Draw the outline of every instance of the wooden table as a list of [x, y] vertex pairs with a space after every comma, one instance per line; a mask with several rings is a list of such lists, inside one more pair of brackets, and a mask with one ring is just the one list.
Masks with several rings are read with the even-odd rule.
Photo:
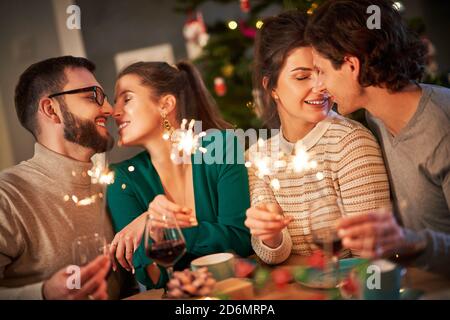
[[[420, 290], [424, 292], [424, 295], [430, 295], [446, 290], [450, 290], [450, 279], [439, 275], [430, 273], [416, 268], [407, 268], [407, 272], [403, 280], [403, 286], [409, 289]], [[324, 290], [305, 288], [294, 282], [287, 285], [281, 290], [269, 286], [262, 291], [250, 298], [257, 300], [303, 300], [320, 299], [324, 297]], [[157, 300], [162, 299], [163, 289], [155, 289], [137, 294], [127, 298], [126, 300]], [[292, 267], [302, 265], [306, 265], [306, 257], [292, 255], [289, 259], [282, 264], [283, 266]], [[217, 284], [219, 287], [223, 281]]]

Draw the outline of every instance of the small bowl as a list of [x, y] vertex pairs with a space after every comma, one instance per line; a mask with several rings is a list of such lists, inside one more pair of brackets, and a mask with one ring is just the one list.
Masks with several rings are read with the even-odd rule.
[[228, 278], [234, 277], [234, 267], [235, 259], [233, 254], [229, 253], [217, 253], [215, 254], [207, 255], [196, 259], [191, 262], [191, 269], [196, 270], [205, 267], [211, 272], [214, 278], [218, 281], [224, 280]]

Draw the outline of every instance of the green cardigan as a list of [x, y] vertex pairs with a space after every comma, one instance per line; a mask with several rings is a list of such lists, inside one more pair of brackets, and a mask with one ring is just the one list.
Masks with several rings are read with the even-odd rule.
[[[252, 253], [250, 237], [250, 232], [244, 225], [246, 209], [250, 207], [250, 201], [247, 170], [243, 164], [227, 164], [226, 158], [232, 159], [235, 163], [238, 158], [243, 159], [243, 151], [233, 134], [223, 131], [215, 130], [215, 134], [209, 134], [202, 139], [202, 146], [208, 150], [205, 155], [199, 152], [192, 156], [192, 167], [195, 203], [198, 226], [181, 229], [186, 241], [187, 251], [183, 258], [178, 261], [174, 269], [179, 270], [189, 267], [190, 261], [197, 257], [220, 252], [233, 252], [240, 256], [245, 257]], [[115, 182], [108, 186], [107, 195], [108, 208], [112, 218], [115, 231], [118, 232], [147, 210], [150, 202], [158, 195], [164, 193], [160, 178], [151, 161], [150, 155], [145, 151], [128, 160], [112, 166], [115, 172]], [[144, 268], [153, 262], [146, 256], [142, 240], [133, 257], [137, 280], [149, 288], [162, 288], [167, 281], [167, 274], [164, 268], [160, 266], [161, 276], [156, 285], [148, 276]], [[214, 157], [219, 163], [207, 164], [204, 156]], [[224, 143], [207, 146], [220, 136]], [[135, 167], [132, 173], [127, 169], [131, 166]], [[202, 163], [194, 162], [194, 158], [202, 160]]]

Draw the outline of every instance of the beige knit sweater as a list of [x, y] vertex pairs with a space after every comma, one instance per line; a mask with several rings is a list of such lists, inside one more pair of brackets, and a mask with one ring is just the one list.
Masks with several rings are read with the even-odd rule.
[[[41, 299], [42, 282], [67, 265], [75, 263], [72, 253], [72, 244], [76, 237], [103, 232], [109, 242], [112, 238], [113, 232], [110, 220], [104, 213], [102, 199], [98, 198], [93, 204], [83, 206], [74, 202], [71, 196], [76, 196], [79, 201], [102, 192], [101, 187], [92, 184], [87, 172], [92, 167], [92, 163], [79, 162], [56, 153], [36, 143], [34, 157], [0, 173], [0, 299]], [[119, 279], [117, 273], [112, 273], [108, 282], [110, 299], [118, 298], [119, 290]]]
[[[320, 210], [331, 219], [344, 215], [353, 215], [363, 213], [389, 204], [390, 197], [388, 179], [380, 149], [373, 135], [361, 124], [343, 117], [331, 111], [326, 119], [319, 123], [298, 143], [302, 143], [309, 154], [319, 164], [317, 168], [296, 173], [276, 172], [261, 179], [256, 176], [254, 167], [249, 167], [249, 180], [252, 206], [266, 202], [278, 202], [285, 216], [291, 216], [295, 219], [282, 231], [283, 237], [281, 245], [276, 248], [270, 248], [257, 238], [252, 237], [252, 245], [257, 255], [268, 264], [279, 264], [288, 258], [290, 254], [309, 255], [317, 248], [312, 242], [309, 225], [309, 215], [311, 211]], [[294, 149], [294, 144], [287, 141], [281, 133], [267, 140], [268, 153], [279, 148], [284, 153], [291, 154]], [[278, 179], [280, 184], [279, 191], [270, 187], [271, 179]], [[255, 143], [247, 153], [247, 157], [258, 148]], [[319, 180], [316, 175], [319, 171], [323, 173], [323, 179]], [[343, 251], [342, 256], [346, 256], [351, 253]]]

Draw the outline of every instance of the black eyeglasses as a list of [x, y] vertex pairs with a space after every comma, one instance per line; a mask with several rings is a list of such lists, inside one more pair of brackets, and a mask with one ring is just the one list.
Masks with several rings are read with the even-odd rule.
[[73, 94], [85, 92], [93, 92], [96, 103], [100, 106], [102, 106], [104, 102], [105, 98], [107, 98], [106, 94], [103, 91], [100, 87], [96, 86], [92, 86], [90, 87], [82, 88], [56, 93], [49, 95], [48, 98], [52, 98], [58, 96], [66, 94]]

